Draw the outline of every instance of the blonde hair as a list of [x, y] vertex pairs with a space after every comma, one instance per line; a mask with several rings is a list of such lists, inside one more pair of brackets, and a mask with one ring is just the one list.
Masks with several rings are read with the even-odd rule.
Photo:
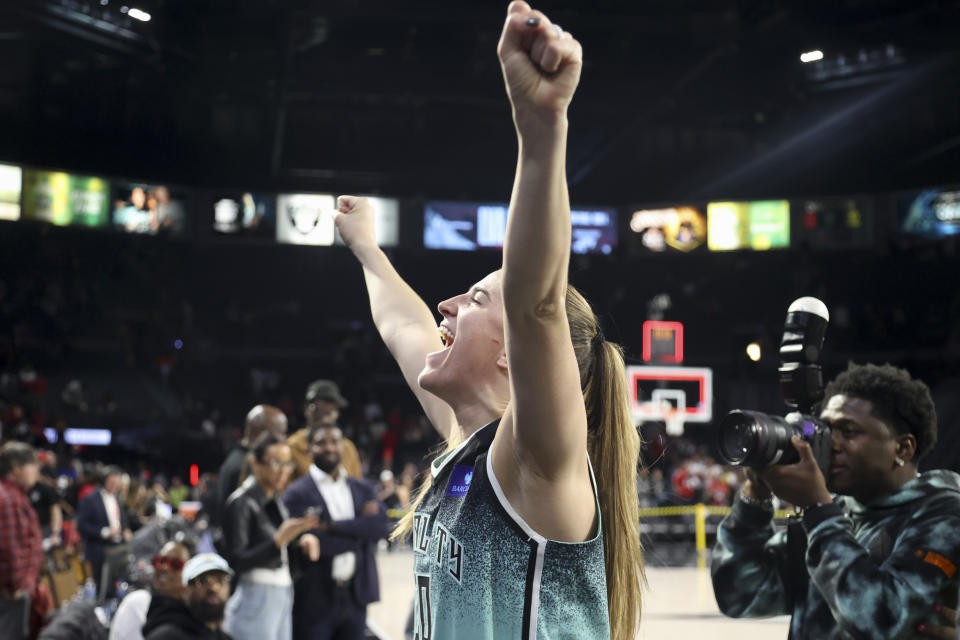
[[[572, 286], [568, 286], [565, 305], [572, 342], [577, 360], [588, 421], [588, 451], [595, 474], [602, 526], [609, 620], [612, 640], [633, 640], [638, 630], [642, 608], [642, 588], [646, 583], [640, 536], [636, 478], [640, 459], [640, 438], [631, 418], [623, 352], [619, 345], [604, 340], [597, 318], [586, 299]], [[412, 530], [413, 516], [432, 484], [432, 476], [428, 471], [415, 499], [391, 535], [392, 541], [405, 536]], [[460, 432], [456, 429], [438, 454], [450, 451], [460, 444]]]

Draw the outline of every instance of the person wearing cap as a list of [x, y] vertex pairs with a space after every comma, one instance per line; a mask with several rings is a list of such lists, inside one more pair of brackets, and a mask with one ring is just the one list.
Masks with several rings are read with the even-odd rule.
[[182, 569], [181, 582], [184, 587], [183, 602], [155, 609], [151, 607], [142, 630], [145, 640], [233, 640], [222, 628], [225, 607], [230, 588], [230, 579], [234, 573], [225, 559], [215, 553], [203, 553], [193, 557], [185, 563]]
[[120, 603], [110, 625], [109, 640], [144, 640], [142, 629], [150, 613], [155, 617], [162, 615], [162, 611], [169, 609], [178, 609], [182, 606], [185, 588], [182, 582], [182, 571], [190, 556], [188, 549], [182, 543], [171, 541], [165, 544], [156, 555], [150, 559], [154, 572], [149, 589], [139, 589], [126, 595]]
[[[319, 424], [336, 424], [339, 418], [340, 410], [348, 405], [347, 400], [342, 396], [338, 385], [331, 380], [321, 379], [313, 382], [308, 386], [305, 396], [304, 414], [306, 426], [289, 437], [288, 442], [296, 466], [291, 479], [296, 479], [306, 474], [313, 462], [308, 441], [309, 430]], [[344, 437], [343, 442], [343, 465], [350, 477], [362, 478], [363, 474], [358, 452], [353, 442]]]

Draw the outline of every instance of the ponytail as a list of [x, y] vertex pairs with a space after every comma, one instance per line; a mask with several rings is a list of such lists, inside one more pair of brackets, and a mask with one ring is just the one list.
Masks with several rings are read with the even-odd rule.
[[604, 341], [594, 347], [593, 361], [584, 386], [584, 397], [588, 418], [588, 451], [595, 474], [600, 507], [604, 547], [609, 619], [612, 640], [632, 640], [636, 637], [642, 610], [641, 590], [646, 583], [640, 538], [637, 487], [636, 481], [640, 450], [640, 437], [632, 422], [626, 387], [626, 376], [622, 350], [619, 345]]

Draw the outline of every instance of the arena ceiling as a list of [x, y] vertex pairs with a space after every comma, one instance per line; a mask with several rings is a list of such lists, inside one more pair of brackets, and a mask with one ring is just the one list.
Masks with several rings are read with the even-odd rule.
[[[503, 199], [512, 181], [515, 144], [495, 51], [506, 3], [379, 0], [1, 0], [0, 11], [0, 160], [141, 178], [162, 178], [191, 184], [377, 192], [400, 196]], [[722, 196], [784, 196], [845, 193], [960, 181], [960, 1], [776, 0], [598, 0], [594, 2], [556, 0], [540, 7], [584, 42], [586, 70], [572, 110], [569, 173], [575, 199], [582, 203], [623, 203]], [[817, 49], [825, 55], [820, 62], [801, 64], [799, 54]], [[150, 14], [148, 23], [129, 17], [131, 7]]]

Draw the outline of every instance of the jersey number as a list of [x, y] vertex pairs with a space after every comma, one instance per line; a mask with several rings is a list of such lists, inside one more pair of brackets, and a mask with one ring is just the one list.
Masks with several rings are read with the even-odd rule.
[[417, 621], [415, 627], [414, 640], [431, 640], [432, 636], [432, 627], [430, 597], [430, 575], [416, 575], [417, 599]]

